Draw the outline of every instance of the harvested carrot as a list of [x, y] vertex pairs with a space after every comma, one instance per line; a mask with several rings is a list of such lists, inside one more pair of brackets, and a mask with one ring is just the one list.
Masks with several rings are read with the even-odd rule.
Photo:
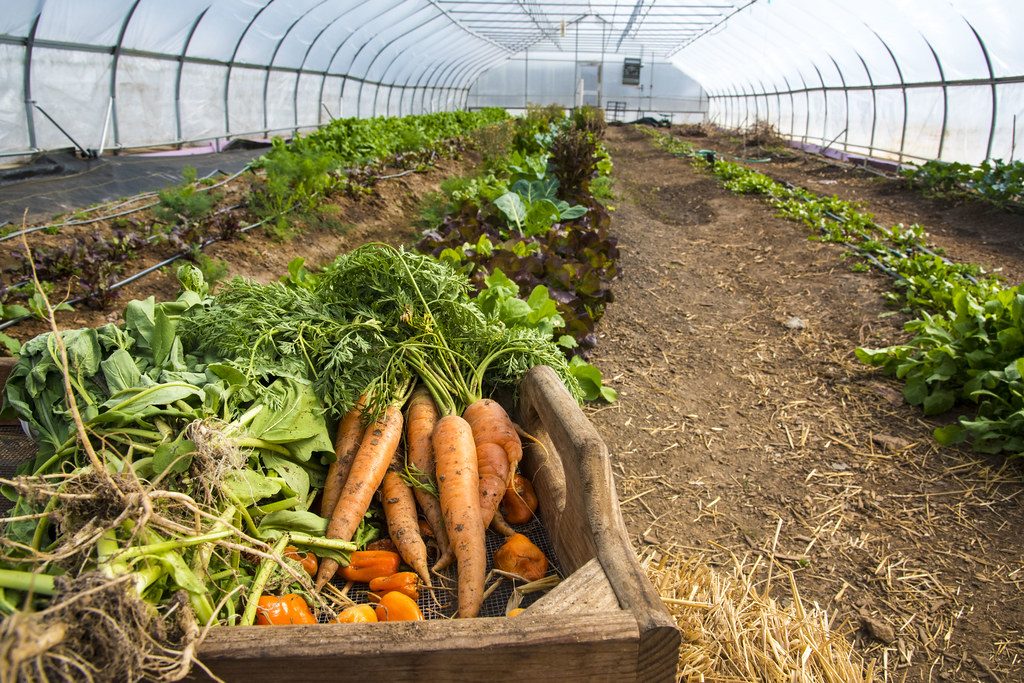
[[[406, 438], [407, 456], [410, 466], [427, 479], [425, 483], [436, 488], [434, 452], [431, 440], [431, 436], [438, 420], [438, 410], [428, 390], [421, 386], [414, 391], [407, 407], [406, 422]], [[438, 572], [449, 565], [453, 557], [441, 510], [440, 500], [422, 487], [416, 486], [412, 491], [433, 533], [440, 557], [434, 568]]]
[[379, 595], [383, 595], [388, 592], [395, 591], [401, 592], [416, 601], [419, 595], [418, 590], [419, 578], [415, 572], [399, 572], [389, 576], [372, 579], [369, 583], [369, 587], [370, 591]]
[[[371, 502], [374, 493], [380, 485], [397, 449], [401, 439], [403, 420], [402, 413], [398, 406], [393, 404], [388, 406], [382, 418], [368, 426], [363, 436], [361, 444], [353, 461], [349, 475], [327, 527], [327, 537], [344, 540], [351, 540]], [[330, 558], [324, 558], [320, 565], [315, 585], [319, 591], [338, 570], [338, 562]]]
[[490, 528], [501, 535], [507, 537], [513, 536], [517, 533], [505, 520], [500, 510], [497, 510], [491, 522]]
[[514, 524], [525, 524], [531, 520], [538, 506], [538, 501], [531, 482], [520, 474], [516, 473], [513, 479], [512, 485], [508, 487], [502, 500], [502, 508], [504, 519], [508, 522]]
[[386, 473], [381, 487], [383, 507], [390, 537], [395, 544], [404, 561], [415, 570], [425, 583], [430, 582], [427, 560], [427, 548], [419, 532], [416, 502], [412, 490], [395, 469], [400, 466], [401, 457], [397, 456], [391, 470]]
[[318, 563], [316, 555], [308, 551], [300, 551], [296, 546], [287, 546], [284, 550], [284, 557], [295, 561], [300, 564], [305, 572], [311, 576], [316, 576], [318, 568]]
[[525, 536], [517, 533], [507, 539], [501, 548], [494, 555], [494, 565], [497, 569], [520, 576], [528, 581], [533, 581], [543, 578], [547, 572], [549, 564], [547, 559], [543, 552]]
[[335, 446], [336, 459], [329, 467], [325, 480], [321, 502], [321, 516], [329, 518], [333, 512], [348, 476], [354, 458], [359, 448], [363, 431], [361, 423], [362, 412], [366, 399], [364, 395], [359, 397], [354, 407], [348, 411], [338, 425]]
[[348, 581], [367, 583], [373, 579], [380, 577], [390, 576], [396, 573], [400, 564], [400, 558], [398, 554], [387, 551], [358, 551], [351, 553], [349, 565], [338, 570], [338, 575]]
[[506, 491], [511, 484], [513, 475], [522, 456], [522, 445], [514, 424], [500, 404], [490, 399], [480, 399], [470, 404], [462, 414], [471, 427], [477, 453], [479, 476], [479, 492], [482, 520], [485, 528], [489, 525]]
[[418, 621], [424, 619], [422, 614], [416, 602], [406, 595], [396, 590], [385, 594], [381, 597], [376, 607], [377, 620], [381, 622], [394, 621]]
[[447, 531], [457, 562], [459, 616], [465, 618], [476, 617], [482, 603], [487, 557], [484, 537], [485, 531], [480, 511], [479, 482], [475, 446], [470, 425], [463, 419], [455, 415], [447, 415], [438, 421], [432, 436], [441, 504]]
[[378, 621], [374, 607], [367, 604], [361, 604], [348, 607], [341, 611], [336, 619], [336, 623], [375, 623]]

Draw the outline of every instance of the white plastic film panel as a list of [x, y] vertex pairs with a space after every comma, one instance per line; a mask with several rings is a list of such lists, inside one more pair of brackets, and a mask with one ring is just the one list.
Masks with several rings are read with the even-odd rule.
[[[838, 149], [901, 160], [946, 159], [978, 163], [987, 156], [1008, 158], [1014, 151], [1014, 117], [1024, 116], [1018, 105], [1024, 64], [1024, 44], [1017, 35], [1024, 24], [1024, 3], [1001, 0], [864, 0], [854, 3], [831, 0], [778, 0], [754, 3], [678, 52], [672, 60], [706, 87], [711, 95], [709, 118], [733, 126], [751, 125], [758, 119], [774, 124], [784, 136], [820, 145], [834, 143]], [[793, 113], [788, 117], [775, 113], [769, 95], [792, 93]], [[799, 98], [807, 107], [803, 123], [797, 114]]]
[[[187, 0], [0, 0], [0, 75], [4, 108], [0, 115], [0, 155], [16, 156], [40, 149], [77, 146], [86, 149], [151, 146], [237, 135], [262, 135], [319, 126], [338, 115], [406, 114], [449, 106], [462, 99], [478, 68], [507, 57], [508, 52], [453, 21], [434, 0]], [[66, 135], [47, 119], [43, 111], [66, 130]]]
[[[1, 88], [0, 93], [0, 149], [13, 150], [20, 150], [29, 148], [29, 139], [26, 121], [25, 104], [22, 91], [15, 88]], [[25, 48], [17, 45], [0, 45], [0, 63], [22, 63], [24, 59]]]

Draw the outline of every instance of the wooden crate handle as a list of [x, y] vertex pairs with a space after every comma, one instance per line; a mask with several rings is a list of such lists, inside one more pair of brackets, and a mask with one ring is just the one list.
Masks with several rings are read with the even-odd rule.
[[640, 630], [638, 677], [639, 681], [674, 680], [681, 638], [674, 621], [637, 561], [630, 544], [615, 491], [607, 448], [597, 431], [568, 392], [555, 372], [547, 366], [536, 366], [525, 375], [520, 385], [519, 412], [525, 422], [542, 424], [561, 457], [566, 483], [566, 507], [573, 507], [581, 513], [579, 518], [588, 527], [577, 531], [593, 539], [597, 558], [606, 573], [622, 608], [631, 612], [636, 619]]

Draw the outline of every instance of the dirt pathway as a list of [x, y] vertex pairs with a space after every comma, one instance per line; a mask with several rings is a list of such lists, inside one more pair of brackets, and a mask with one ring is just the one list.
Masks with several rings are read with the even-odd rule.
[[613, 128], [609, 135], [620, 201], [615, 217], [625, 277], [616, 285], [616, 299], [599, 327], [601, 338], [594, 360], [622, 393], [618, 405], [592, 410], [591, 417], [607, 441], [619, 479], [619, 495], [634, 544], [677, 554], [699, 554], [713, 563], [732, 564], [734, 556], [763, 554], [796, 571], [804, 601], [814, 600], [846, 620], [861, 652], [876, 658], [878, 669], [894, 680], [1017, 680], [1024, 663], [1024, 555], [1018, 536], [1024, 521], [1019, 471], [1003, 471], [967, 452], [936, 448], [929, 434], [932, 426], [902, 402], [898, 385], [855, 362], [856, 345], [882, 345], [900, 338], [900, 319], [887, 311], [880, 296], [889, 283], [880, 276], [849, 272], [838, 247], [808, 241], [803, 227], [777, 218], [757, 199], [730, 195], [708, 176], [649, 146], [637, 131]]

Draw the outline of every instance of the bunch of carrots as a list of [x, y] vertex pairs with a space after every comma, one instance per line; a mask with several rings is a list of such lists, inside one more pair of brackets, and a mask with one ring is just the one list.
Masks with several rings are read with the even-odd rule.
[[[191, 319], [192, 330], [203, 330], [203, 351], [224, 355], [246, 349], [250, 369], [300, 361], [325, 407], [341, 415], [336, 441], [336, 457], [327, 475], [319, 514], [328, 519], [327, 537], [352, 541], [376, 493], [380, 491], [390, 536], [402, 558], [428, 586], [431, 572], [457, 564], [459, 616], [475, 617], [482, 606], [487, 561], [484, 532], [492, 523], [499, 532], [514, 538], [514, 532], [496, 511], [507, 492], [523, 488], [513, 485], [523, 448], [516, 426], [499, 403], [485, 397], [485, 389], [514, 388], [525, 371], [538, 363], [552, 366], [575, 395], [580, 393], [563, 354], [547, 334], [527, 327], [511, 327], [485, 314], [470, 296], [469, 279], [443, 262], [380, 244], [368, 244], [337, 259], [306, 289], [231, 283], [203, 313]], [[418, 519], [421, 513], [438, 547], [439, 557], [431, 568]], [[337, 561], [326, 557], [317, 570], [316, 587], [321, 590], [339, 569]], [[545, 559], [532, 543], [528, 551]]]
[[[364, 426], [362, 411], [366, 401], [362, 400], [340, 420], [336, 442], [336, 461], [330, 465], [322, 497], [321, 514], [329, 519], [327, 536], [351, 541], [375, 494], [379, 489], [390, 537], [402, 559], [427, 586], [431, 583], [430, 572], [444, 570], [453, 560], [457, 563], [459, 617], [476, 617], [483, 601], [486, 566], [485, 530], [496, 518], [500, 520], [499, 505], [509, 491], [518, 499], [512, 484], [523, 449], [516, 427], [502, 406], [489, 398], [472, 401], [461, 416], [451, 413], [442, 416], [426, 384], [413, 391], [402, 412], [400, 402], [392, 403], [381, 417]], [[420, 511], [438, 547], [438, 560], [429, 569], [427, 547], [420, 530]], [[319, 565], [316, 584], [319, 590], [340, 570], [337, 561], [326, 559]], [[416, 472], [422, 485], [410, 486], [404, 472]], [[501, 520], [495, 526], [510, 536], [515, 533]], [[400, 448], [404, 429], [406, 448], [405, 458]], [[544, 555], [533, 545], [535, 554]]]

